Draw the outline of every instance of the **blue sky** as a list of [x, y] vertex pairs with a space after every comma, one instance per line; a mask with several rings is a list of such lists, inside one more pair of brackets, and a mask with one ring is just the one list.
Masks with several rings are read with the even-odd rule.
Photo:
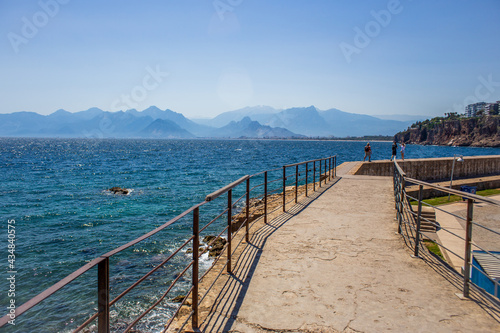
[[465, 104], [476, 100], [495, 101], [500, 99], [500, 0], [398, 0], [378, 1], [324, 0], [308, 1], [276, 0], [236, 0], [88, 1], [64, 0], [20, 1], [0, 0], [0, 113], [27, 111], [49, 114], [60, 108], [73, 112], [95, 107], [113, 111], [131, 108], [143, 109], [151, 105], [174, 110], [190, 117], [212, 117], [223, 112], [247, 106], [268, 105], [278, 108], [314, 105], [321, 109], [337, 108], [347, 112], [375, 115], [396, 114], [439, 116], [446, 112], [461, 110]]

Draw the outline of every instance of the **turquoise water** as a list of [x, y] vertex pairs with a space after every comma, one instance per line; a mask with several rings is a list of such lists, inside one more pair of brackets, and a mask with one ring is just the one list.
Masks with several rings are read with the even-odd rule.
[[[338, 155], [338, 163], [363, 159], [365, 142], [309, 141], [222, 140], [28, 139], [0, 138], [0, 164], [2, 179], [0, 183], [0, 212], [3, 234], [0, 238], [1, 255], [7, 268], [7, 220], [15, 220], [16, 232], [16, 304], [20, 305], [91, 260], [108, 251], [126, 243], [164, 223], [193, 205], [202, 201], [207, 194], [243, 176], [297, 162], [334, 155]], [[28, 332], [58, 332], [73, 328], [91, 313], [94, 307], [96, 271], [94, 270], [76, 280], [75, 286], [61, 290], [52, 300], [45, 302], [35, 310], [16, 318], [16, 331], [11, 327], [5, 331]], [[190, 219], [186, 218], [157, 236], [111, 259], [112, 297], [117, 295], [132, 282], [167, 257], [170, 251], [189, 237]], [[117, 320], [113, 324], [116, 330], [122, 329], [126, 319], [139, 311], [143, 303], [151, 302], [158, 297], [158, 290], [167, 286], [175, 276], [174, 270], [188, 259], [188, 255], [180, 255], [171, 265], [161, 270], [143, 287], [115, 307]], [[475, 148], [407, 145], [405, 158], [440, 157], [500, 154], [500, 148]], [[150, 316], [140, 328], [145, 332], [155, 332], [172, 310], [172, 304], [167, 304]], [[390, 158], [391, 142], [372, 142], [373, 160]], [[134, 189], [129, 196], [113, 196], [104, 190], [114, 186]], [[0, 304], [4, 310], [10, 299], [4, 291], [9, 285], [5, 282], [0, 298]], [[216, 212], [202, 207], [202, 218], [208, 221]], [[187, 277], [176, 292], [180, 292], [190, 284]], [[217, 231], [217, 224], [209, 232]], [[1, 279], [6, 281], [7, 273]]]

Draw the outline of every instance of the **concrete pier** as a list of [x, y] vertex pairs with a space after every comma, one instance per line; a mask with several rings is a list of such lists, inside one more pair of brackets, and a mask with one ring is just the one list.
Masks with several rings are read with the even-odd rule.
[[431, 255], [424, 253], [422, 258], [411, 258], [412, 252], [396, 232], [392, 178], [385, 176], [367, 176], [350, 174], [360, 166], [357, 162], [343, 164], [337, 172], [341, 179], [302, 201], [287, 212], [254, 232], [234, 265], [233, 274], [225, 277], [220, 294], [210, 301], [212, 305], [200, 325], [203, 332], [409, 332], [500, 332], [500, 306], [473, 289], [470, 299], [463, 300], [456, 296], [462, 289], [462, 279], [453, 270], [442, 265]]

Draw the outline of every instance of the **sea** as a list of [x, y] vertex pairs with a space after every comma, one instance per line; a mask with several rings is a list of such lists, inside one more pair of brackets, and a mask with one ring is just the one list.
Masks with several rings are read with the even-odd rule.
[[[8, 315], [11, 303], [18, 307], [93, 259], [158, 227], [204, 199], [206, 195], [244, 176], [275, 169], [287, 164], [337, 155], [337, 166], [345, 161], [363, 161], [365, 141], [287, 140], [190, 140], [0, 138], [0, 260], [2, 268], [0, 287], [0, 316]], [[0, 328], [1, 332], [71, 332], [97, 310], [96, 291], [97, 269], [93, 268], [34, 308], [15, 318], [15, 324]], [[161, 262], [190, 237], [192, 216], [189, 215], [151, 238], [124, 251], [110, 259], [110, 293], [112, 299]], [[112, 307], [112, 331], [123, 331], [129, 322], [157, 300], [179, 274], [179, 269], [191, 259], [184, 250], [170, 262], [151, 276]], [[177, 306], [170, 299], [189, 290], [190, 278], [189, 272], [169, 295], [137, 325], [137, 332], [160, 332]], [[500, 155], [500, 148], [480, 148], [406, 145], [405, 159], [417, 158], [489, 155]], [[391, 158], [391, 142], [371, 142], [373, 161]], [[201, 224], [210, 222], [225, 205], [220, 202], [210, 208], [200, 207]], [[107, 189], [116, 186], [131, 189], [130, 195], [113, 195]], [[216, 235], [225, 224], [217, 221], [203, 232]], [[202, 270], [209, 267], [211, 259], [206, 256], [202, 259]], [[97, 331], [94, 322], [87, 331]]]

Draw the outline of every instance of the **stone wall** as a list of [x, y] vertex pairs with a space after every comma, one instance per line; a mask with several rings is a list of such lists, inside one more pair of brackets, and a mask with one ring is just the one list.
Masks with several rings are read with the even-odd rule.
[[[408, 177], [429, 182], [449, 180], [451, 175], [453, 158], [450, 157], [446, 158], [408, 159], [404, 161], [398, 160], [398, 163]], [[463, 162], [455, 162], [453, 179], [462, 179], [489, 176], [500, 175], [500, 155], [492, 156], [465, 156]], [[384, 161], [364, 162], [355, 173], [357, 175], [387, 176], [393, 176], [393, 162], [385, 160]]]

